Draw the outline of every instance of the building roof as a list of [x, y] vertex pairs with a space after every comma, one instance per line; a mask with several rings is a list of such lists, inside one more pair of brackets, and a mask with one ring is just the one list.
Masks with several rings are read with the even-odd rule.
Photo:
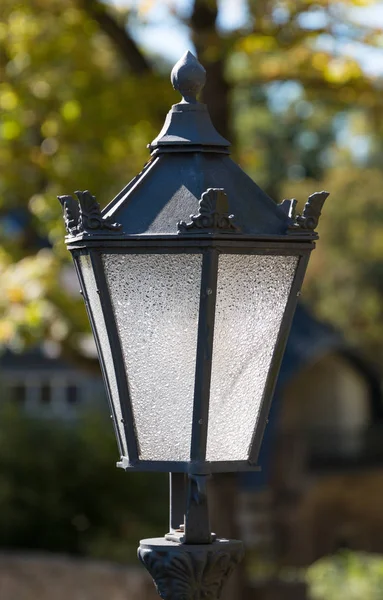
[[33, 347], [21, 352], [13, 352], [10, 350], [4, 350], [0, 355], [0, 379], [1, 377], [1, 371], [17, 371], [21, 373], [23, 372], [38, 371], [72, 371], [77, 370], [75, 366], [65, 361], [61, 358], [51, 358], [39, 347]]

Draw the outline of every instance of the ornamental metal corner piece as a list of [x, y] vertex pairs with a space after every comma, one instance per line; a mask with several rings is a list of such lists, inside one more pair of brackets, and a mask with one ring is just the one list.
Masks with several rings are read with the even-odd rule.
[[325, 191], [317, 192], [310, 195], [301, 214], [295, 214], [297, 201], [294, 199], [288, 200], [284, 200], [279, 206], [292, 221], [289, 227], [289, 234], [295, 234], [299, 233], [308, 234], [315, 234], [315, 230], [318, 224], [321, 211], [325, 201], [329, 195], [329, 192]]
[[75, 191], [78, 202], [70, 195], [57, 196], [63, 208], [63, 217], [68, 235], [75, 236], [84, 233], [91, 233], [106, 230], [112, 232], [121, 231], [122, 225], [114, 222], [111, 218], [102, 216], [100, 206], [95, 197], [87, 190], [85, 191]]
[[243, 544], [236, 540], [218, 540], [212, 544], [194, 546], [190, 545], [186, 546], [181, 544], [161, 544], [159, 540], [143, 540], [138, 550], [138, 556], [140, 560], [152, 576], [159, 596], [164, 600], [215, 600], [220, 598], [224, 584], [244, 555]]
[[178, 233], [194, 233], [203, 230], [211, 232], [226, 233], [240, 232], [239, 228], [234, 222], [234, 215], [229, 214], [228, 198], [223, 188], [208, 188], [202, 195], [199, 204], [199, 210], [197, 214], [190, 216], [191, 222], [180, 221], [176, 224]]

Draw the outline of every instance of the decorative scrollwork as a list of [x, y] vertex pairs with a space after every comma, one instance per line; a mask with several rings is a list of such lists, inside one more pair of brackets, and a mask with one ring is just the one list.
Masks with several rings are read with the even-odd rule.
[[239, 232], [239, 228], [234, 224], [234, 215], [229, 214], [229, 208], [227, 196], [223, 188], [208, 188], [202, 195], [199, 204], [199, 210], [197, 214], [190, 216], [191, 222], [179, 221], [177, 224], [178, 233], [194, 232], [200, 230], [205, 230], [216, 231], [220, 233], [231, 232]]
[[295, 219], [295, 213], [296, 209], [297, 201], [296, 199], [285, 199], [277, 206], [282, 209], [285, 214], [291, 219]]
[[120, 224], [116, 223], [110, 218], [103, 217], [101, 213], [100, 206], [95, 197], [87, 190], [85, 191], [76, 191], [75, 194], [77, 196], [78, 202], [70, 195], [58, 196], [58, 198], [63, 207], [63, 216], [68, 234], [74, 236], [81, 233], [89, 233], [101, 230], [119, 231], [122, 227]]
[[151, 548], [139, 547], [138, 556], [153, 578], [159, 595], [164, 600], [215, 600], [219, 598], [224, 584], [238, 563], [243, 559], [243, 545], [238, 543], [234, 546], [228, 541], [226, 549], [222, 548], [227, 544], [219, 541], [206, 547], [200, 546], [177, 546], [161, 547], [157, 549]]
[[321, 211], [325, 201], [329, 195], [329, 192], [326, 191], [316, 192], [309, 196], [302, 213], [295, 215], [295, 210], [296, 200], [284, 200], [280, 206], [283, 209], [287, 208], [287, 203], [290, 203], [290, 209], [288, 215], [293, 221], [289, 229], [291, 233], [308, 232], [306, 233], [314, 232], [318, 224]]
[[78, 202], [70, 195], [64, 195], [60, 196], [57, 196], [63, 208], [63, 216], [65, 224], [66, 229], [69, 235], [76, 235], [78, 232], [78, 227], [80, 215], [79, 206]]

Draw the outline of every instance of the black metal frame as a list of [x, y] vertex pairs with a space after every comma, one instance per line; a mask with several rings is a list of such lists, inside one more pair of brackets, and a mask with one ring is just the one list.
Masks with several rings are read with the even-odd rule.
[[124, 452], [124, 446], [117, 423], [117, 418], [113, 401], [111, 387], [103, 356], [103, 351], [93, 314], [86, 289], [82, 272], [77, 260], [80, 255], [86, 255], [88, 254], [84, 251], [80, 253], [78, 251], [73, 257], [74, 266], [77, 274], [80, 285], [80, 292], [84, 299], [86, 310], [90, 323], [95, 341], [98, 356], [101, 370], [107, 394], [108, 403], [110, 410], [119, 451], [121, 456]]
[[114, 365], [123, 423], [126, 439], [127, 452], [129, 457], [132, 462], [138, 460], [139, 453], [138, 448], [138, 441], [135, 432], [135, 425], [127, 377], [124, 365], [122, 351], [112, 305], [109, 294], [104, 292], [107, 288], [107, 283], [103, 267], [100, 253], [91, 251], [90, 257], [94, 272], [97, 288], [99, 291], [100, 301], [102, 309]]
[[[92, 236], [85, 235], [66, 240], [75, 260], [79, 254], [89, 253], [98, 289], [109, 341], [113, 357], [128, 450], [128, 457], [123, 452], [117, 466], [130, 471], [156, 471], [195, 474], [258, 470], [256, 463], [288, 334], [310, 253], [315, 246], [312, 232], [306, 236], [246, 236], [239, 234], [197, 234], [192, 235], [164, 236], [122, 236], [99, 234]], [[139, 446], [135, 428], [134, 417], [129, 391], [129, 385], [122, 354], [122, 349], [101, 257], [102, 254], [139, 254], [177, 253], [203, 254], [202, 265], [196, 365], [190, 461], [148, 461], [139, 459]], [[219, 254], [253, 254], [287, 256], [291, 255], [299, 258], [288, 301], [285, 310], [268, 374], [259, 416], [254, 431], [248, 460], [234, 461], [205, 461], [206, 450], [215, 312]], [[97, 335], [92, 308], [88, 306], [88, 311], [102, 363], [103, 357]], [[101, 364], [104, 378], [107, 383], [105, 364]]]

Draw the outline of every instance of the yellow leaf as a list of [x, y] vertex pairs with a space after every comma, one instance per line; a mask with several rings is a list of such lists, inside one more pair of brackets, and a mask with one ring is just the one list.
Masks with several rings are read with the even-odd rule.
[[0, 108], [1, 108], [5, 110], [12, 110], [17, 107], [18, 102], [18, 98], [14, 91], [10, 89], [5, 89], [4, 91], [0, 91]]
[[343, 83], [348, 81], [360, 75], [360, 69], [356, 63], [352, 61], [348, 61], [343, 59], [332, 59], [324, 70], [324, 75], [326, 80], [332, 83]]
[[12, 140], [18, 138], [21, 133], [21, 128], [20, 124], [16, 121], [11, 120], [4, 122], [1, 126], [0, 133], [0, 137], [1, 137], [6, 140]]
[[276, 48], [277, 44], [275, 39], [271, 36], [263, 35], [253, 34], [244, 38], [241, 44], [242, 49], [249, 54], [260, 51], [269, 51]]
[[50, 118], [45, 121], [44, 122], [41, 127], [41, 132], [44, 137], [53, 137], [57, 135], [59, 127], [57, 120], [53, 118]]
[[81, 113], [81, 107], [79, 103], [75, 100], [71, 100], [64, 103], [61, 108], [61, 113], [63, 117], [66, 121], [74, 121], [78, 119], [80, 117]]
[[25, 297], [23, 287], [15, 285], [10, 287], [6, 290], [7, 296], [8, 298], [11, 303], [22, 303]]
[[4, 343], [9, 341], [12, 338], [14, 330], [12, 325], [8, 319], [0, 321], [0, 343]]
[[314, 68], [318, 70], [322, 70], [326, 68], [327, 64], [328, 64], [329, 58], [327, 54], [323, 52], [318, 52], [320, 53], [315, 53], [312, 59], [312, 64]]

